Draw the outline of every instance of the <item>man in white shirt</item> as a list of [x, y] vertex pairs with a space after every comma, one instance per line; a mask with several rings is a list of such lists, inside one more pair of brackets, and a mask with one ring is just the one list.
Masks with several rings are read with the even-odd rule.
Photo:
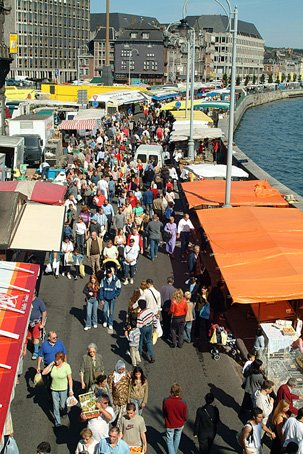
[[177, 238], [180, 238], [181, 242], [181, 255], [183, 259], [184, 257], [186, 252], [189, 244], [190, 238], [190, 232], [195, 230], [194, 226], [189, 218], [189, 214], [185, 213], [182, 219], [179, 221], [177, 231]]
[[145, 299], [147, 304], [147, 308], [152, 310], [155, 315], [156, 315], [160, 314], [161, 308], [161, 295], [159, 291], [154, 288], [153, 284], [153, 280], [151, 279], [147, 279], [146, 281], [147, 287], [143, 292], [143, 299]]
[[97, 186], [97, 190], [98, 188], [105, 197], [107, 200], [108, 194], [108, 183], [103, 175], [99, 181], [98, 180]]
[[303, 408], [299, 408], [297, 417], [293, 417], [288, 418], [283, 427], [282, 430], [284, 437], [284, 445], [283, 443], [284, 449], [291, 442], [296, 442], [299, 446], [299, 453], [301, 453], [303, 448]]
[[[108, 396], [104, 395], [97, 399], [96, 407], [100, 413], [100, 415], [94, 418], [88, 420], [87, 428], [91, 430], [93, 434], [93, 438], [98, 441], [101, 441], [101, 439], [108, 437], [109, 431], [109, 425], [115, 420], [116, 416], [113, 409], [109, 404], [109, 400]], [[85, 421], [88, 419], [82, 412], [81, 419]]]

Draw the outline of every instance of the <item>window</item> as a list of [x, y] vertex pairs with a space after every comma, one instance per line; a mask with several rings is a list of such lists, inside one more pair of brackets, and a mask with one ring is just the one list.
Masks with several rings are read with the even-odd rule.
[[150, 62], [148, 61], [144, 61], [143, 68], [145, 70], [149, 70], [150, 68]]
[[155, 71], [156, 70], [158, 69], [158, 63], [156, 61], [152, 61], [151, 64], [151, 69]]
[[155, 57], [155, 54], [153, 53], [149, 53], [148, 52], [147, 57]]
[[142, 34], [142, 38], [145, 39], [149, 39], [149, 33], [147, 32], [143, 32]]
[[131, 34], [130, 32], [130, 38], [132, 39], [136, 39], [137, 37], [137, 33], [136, 32], [132, 32]]
[[121, 70], [126, 70], [127, 68], [127, 62], [125, 61], [121, 61]]

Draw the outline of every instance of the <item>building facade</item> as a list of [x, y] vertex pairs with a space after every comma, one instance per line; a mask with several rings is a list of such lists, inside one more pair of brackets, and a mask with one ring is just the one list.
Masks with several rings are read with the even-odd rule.
[[[224, 74], [230, 76], [232, 63], [232, 35], [228, 30], [228, 16], [204, 15], [202, 16], [189, 16], [185, 19], [189, 26], [195, 29], [196, 39], [196, 66], [195, 76], [197, 81], [205, 81], [218, 79], [222, 79]], [[239, 20], [238, 24], [237, 47], [237, 76], [244, 80], [246, 76], [252, 77], [261, 75], [263, 71], [264, 47], [264, 41], [256, 28], [253, 24]], [[183, 80], [186, 76], [187, 54], [187, 46], [183, 46], [183, 38], [179, 31], [178, 27], [169, 27], [168, 35], [171, 42], [175, 42], [176, 45], [167, 44], [171, 50], [167, 52], [167, 63], [166, 72], [167, 80], [171, 82], [171, 74], [176, 80]]]
[[34, 79], [60, 80], [64, 82], [77, 79], [79, 49], [83, 49], [89, 41], [90, 19], [90, 0], [11, 0], [11, 12], [6, 21], [4, 28], [7, 43], [10, 33], [18, 33], [18, 52], [14, 57], [14, 61], [11, 66], [10, 78], [23, 77]]
[[[92, 77], [98, 77], [102, 73], [102, 69], [106, 64], [106, 31], [105, 27], [100, 27], [95, 36], [90, 42], [89, 47], [90, 51], [93, 55], [93, 72]], [[114, 72], [114, 58], [115, 46], [114, 42], [115, 38], [115, 31], [113, 27], [110, 27], [109, 36], [109, 64]]]

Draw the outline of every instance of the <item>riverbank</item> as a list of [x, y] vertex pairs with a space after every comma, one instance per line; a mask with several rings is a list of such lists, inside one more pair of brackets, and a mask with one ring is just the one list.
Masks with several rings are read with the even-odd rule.
[[[298, 194], [282, 183], [273, 177], [259, 166], [250, 158], [235, 143], [233, 146], [234, 153], [233, 158], [234, 164], [240, 167], [250, 175], [250, 178], [265, 179], [287, 199], [292, 206], [294, 206], [303, 211], [303, 197]], [[287, 91], [283, 91], [263, 93], [253, 95], [249, 95], [243, 99], [235, 112], [235, 129], [237, 128], [245, 112], [250, 108], [277, 101], [296, 97], [303, 96], [303, 90], [289, 90]], [[227, 147], [228, 135], [228, 118], [219, 121], [219, 126], [224, 133], [224, 142]]]

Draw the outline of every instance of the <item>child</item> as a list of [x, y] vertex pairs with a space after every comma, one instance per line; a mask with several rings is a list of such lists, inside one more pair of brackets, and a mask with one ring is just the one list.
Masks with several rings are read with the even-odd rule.
[[84, 258], [84, 257], [80, 252], [78, 248], [76, 248], [73, 253], [73, 261], [75, 268], [75, 273], [74, 280], [77, 280], [79, 276], [82, 279], [84, 276], [80, 274], [80, 265], [82, 265]]
[[129, 341], [130, 354], [133, 368], [141, 363], [141, 358], [139, 352], [140, 330], [137, 326], [135, 320], [131, 320], [130, 325], [127, 329], [125, 334]]
[[90, 391], [93, 391], [97, 399], [103, 395], [107, 395], [108, 396], [110, 401], [110, 406], [111, 404], [112, 398], [109, 386], [107, 382], [107, 376], [105, 375], [99, 375], [96, 379], [96, 383], [91, 386]]
[[187, 291], [183, 294], [187, 302], [188, 308], [187, 313], [185, 318], [184, 335], [184, 340], [185, 342], [190, 343], [191, 341], [191, 337], [192, 323], [195, 318], [194, 313], [195, 315], [194, 307], [194, 303], [190, 301], [191, 299], [191, 292]]

